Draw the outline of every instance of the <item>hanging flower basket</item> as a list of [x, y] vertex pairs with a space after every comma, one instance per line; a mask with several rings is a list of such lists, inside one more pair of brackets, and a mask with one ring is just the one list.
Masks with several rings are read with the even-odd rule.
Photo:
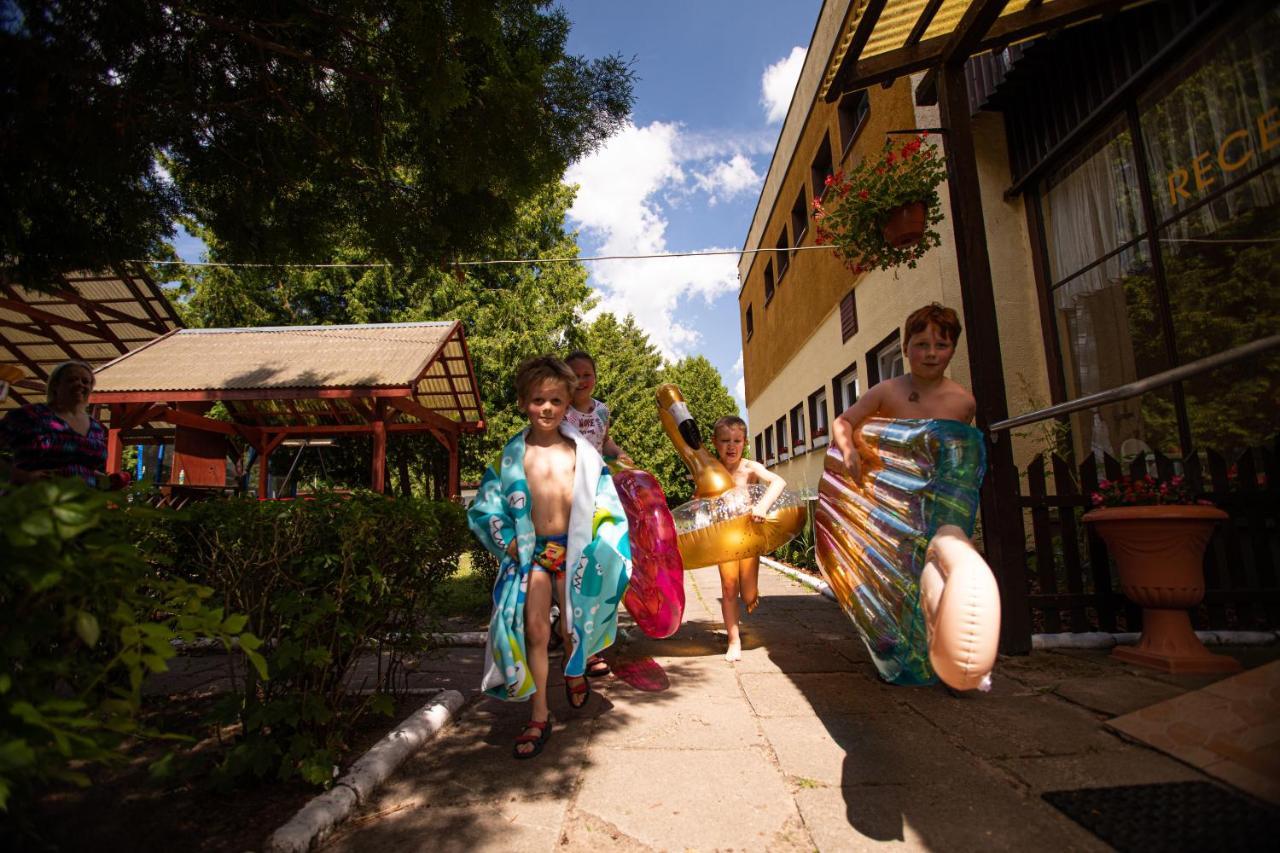
[[919, 242], [924, 236], [926, 229], [927, 208], [924, 201], [916, 201], [896, 208], [890, 212], [882, 231], [886, 243], [898, 250]]
[[945, 165], [937, 147], [926, 145], [927, 133], [895, 147], [889, 139], [879, 157], [868, 157], [847, 174], [841, 171], [827, 177], [824, 195], [813, 202], [817, 243], [830, 245], [852, 271], [858, 273], [875, 269], [885, 270], [903, 265], [914, 268], [921, 257], [940, 242], [940, 235], [933, 228], [942, 218], [937, 188], [945, 178]]

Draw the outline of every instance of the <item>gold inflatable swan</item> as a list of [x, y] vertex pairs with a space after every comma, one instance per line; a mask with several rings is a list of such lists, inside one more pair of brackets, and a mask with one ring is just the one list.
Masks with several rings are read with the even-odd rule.
[[688, 467], [695, 482], [695, 498], [671, 511], [678, 535], [677, 544], [686, 570], [767, 554], [784, 544], [797, 534], [806, 521], [803, 501], [793, 492], [785, 490], [769, 509], [764, 522], [752, 522], [752, 507], [765, 491], [765, 485], [756, 484], [743, 488], [735, 487], [732, 475], [703, 445], [698, 428], [678, 386], [665, 383], [657, 389], [656, 395], [661, 421], [678, 454]]

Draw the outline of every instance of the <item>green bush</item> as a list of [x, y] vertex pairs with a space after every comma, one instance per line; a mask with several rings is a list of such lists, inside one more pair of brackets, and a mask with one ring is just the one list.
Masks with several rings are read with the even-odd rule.
[[257, 638], [245, 632], [246, 618], [211, 606], [211, 588], [156, 573], [135, 543], [134, 530], [154, 520], [154, 510], [112, 508], [106, 494], [94, 491], [78, 480], [38, 481], [0, 495], [0, 653], [5, 661], [0, 676], [0, 809], [8, 810], [9, 802], [53, 781], [87, 785], [86, 764], [120, 761], [116, 746], [126, 737], [172, 737], [140, 727], [141, 686], [146, 675], [165, 671], [177, 639], [217, 638], [229, 648], [233, 637], [261, 667]]
[[[262, 639], [271, 680], [250, 666], [236, 672], [239, 689], [220, 706], [224, 722], [241, 722], [243, 732], [219, 769], [224, 781], [246, 776], [301, 777], [315, 784], [328, 783], [352, 726], [369, 710], [392, 713], [394, 691], [403, 683], [405, 658], [429, 648], [428, 603], [433, 588], [457, 569], [459, 555], [472, 545], [463, 510], [455, 504], [410, 498], [391, 499], [368, 493], [348, 496], [322, 494], [306, 500], [265, 502], [243, 499], [203, 502], [175, 514], [162, 537], [174, 563], [190, 578], [217, 589], [226, 607], [249, 614], [249, 627]], [[377, 668], [361, 683], [353, 684], [351, 670], [360, 652], [377, 651]]]
[[816, 557], [814, 521], [817, 501], [809, 498], [806, 502], [806, 520], [802, 529], [794, 538], [774, 552], [774, 558], [785, 563], [814, 572], [819, 572]]

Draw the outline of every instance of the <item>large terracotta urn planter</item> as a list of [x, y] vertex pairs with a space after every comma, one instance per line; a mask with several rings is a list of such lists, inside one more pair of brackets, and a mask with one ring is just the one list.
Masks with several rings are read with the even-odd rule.
[[896, 208], [890, 212], [882, 230], [885, 241], [895, 248], [901, 249], [920, 241], [924, 237], [927, 210], [925, 202], [917, 201]]
[[1202, 601], [1205, 590], [1203, 567], [1204, 551], [1216, 524], [1228, 517], [1226, 513], [1208, 505], [1162, 505], [1100, 508], [1086, 513], [1083, 518], [1104, 540], [1118, 568], [1123, 593], [1143, 610], [1142, 633], [1137, 647], [1117, 646], [1111, 654], [1117, 659], [1174, 673], [1214, 673], [1239, 671], [1241, 664], [1229, 656], [1211, 654], [1194, 634], [1188, 611]]

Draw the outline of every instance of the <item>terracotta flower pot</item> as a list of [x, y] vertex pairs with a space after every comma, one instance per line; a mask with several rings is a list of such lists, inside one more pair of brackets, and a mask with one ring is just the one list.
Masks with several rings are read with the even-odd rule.
[[1085, 514], [1083, 518], [1102, 537], [1117, 565], [1123, 594], [1143, 609], [1142, 633], [1137, 647], [1116, 646], [1111, 655], [1125, 661], [1174, 673], [1238, 672], [1242, 665], [1231, 657], [1210, 653], [1195, 635], [1187, 611], [1201, 602], [1205, 591], [1203, 568], [1204, 551], [1216, 524], [1229, 516], [1217, 508], [1200, 505], [1160, 505], [1098, 508]]
[[918, 242], [924, 237], [927, 210], [924, 201], [917, 201], [898, 207], [891, 211], [882, 229], [885, 241], [895, 248], [903, 248]]

